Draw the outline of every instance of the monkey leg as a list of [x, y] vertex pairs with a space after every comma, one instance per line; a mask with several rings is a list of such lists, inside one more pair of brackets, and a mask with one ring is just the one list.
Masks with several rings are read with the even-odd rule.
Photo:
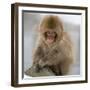
[[70, 60], [65, 60], [63, 61], [62, 61], [60, 66], [62, 74], [63, 75], [67, 75], [69, 73], [70, 67], [72, 63], [72, 61]]
[[57, 76], [61, 76], [62, 74], [60, 66], [60, 64], [56, 64], [58, 65], [52, 65], [48, 67], [53, 71], [53, 73]]

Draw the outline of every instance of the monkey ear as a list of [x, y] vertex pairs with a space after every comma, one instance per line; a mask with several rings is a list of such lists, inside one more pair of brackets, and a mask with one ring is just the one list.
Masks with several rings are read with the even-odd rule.
[[45, 29], [40, 26], [36, 27], [39, 29], [37, 31], [40, 33], [44, 33], [45, 31]]

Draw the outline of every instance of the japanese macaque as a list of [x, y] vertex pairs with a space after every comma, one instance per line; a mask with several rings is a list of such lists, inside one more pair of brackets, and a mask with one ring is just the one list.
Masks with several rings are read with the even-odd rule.
[[67, 75], [73, 62], [73, 46], [69, 36], [67, 33], [68, 32], [64, 32], [63, 25], [61, 20], [58, 16], [48, 15], [44, 17], [40, 23], [38, 30], [39, 33], [38, 38], [38, 44], [36, 44], [36, 46], [33, 56], [33, 66], [35, 66], [36, 71], [39, 72], [39, 70], [45, 67], [47, 67], [51, 69], [54, 73], [56, 75]]

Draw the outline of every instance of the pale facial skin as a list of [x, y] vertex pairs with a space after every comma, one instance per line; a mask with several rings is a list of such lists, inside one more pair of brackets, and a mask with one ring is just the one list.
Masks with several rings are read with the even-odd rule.
[[46, 42], [49, 44], [51, 44], [55, 42], [56, 37], [56, 33], [54, 31], [50, 30], [45, 33], [46, 35]]

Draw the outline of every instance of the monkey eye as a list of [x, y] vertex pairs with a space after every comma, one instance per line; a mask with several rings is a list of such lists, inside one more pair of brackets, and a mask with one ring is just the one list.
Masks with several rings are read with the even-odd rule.
[[52, 33], [48, 31], [45, 33], [50, 34]]
[[55, 32], [53, 32], [47, 31], [47, 34], [55, 34]]

